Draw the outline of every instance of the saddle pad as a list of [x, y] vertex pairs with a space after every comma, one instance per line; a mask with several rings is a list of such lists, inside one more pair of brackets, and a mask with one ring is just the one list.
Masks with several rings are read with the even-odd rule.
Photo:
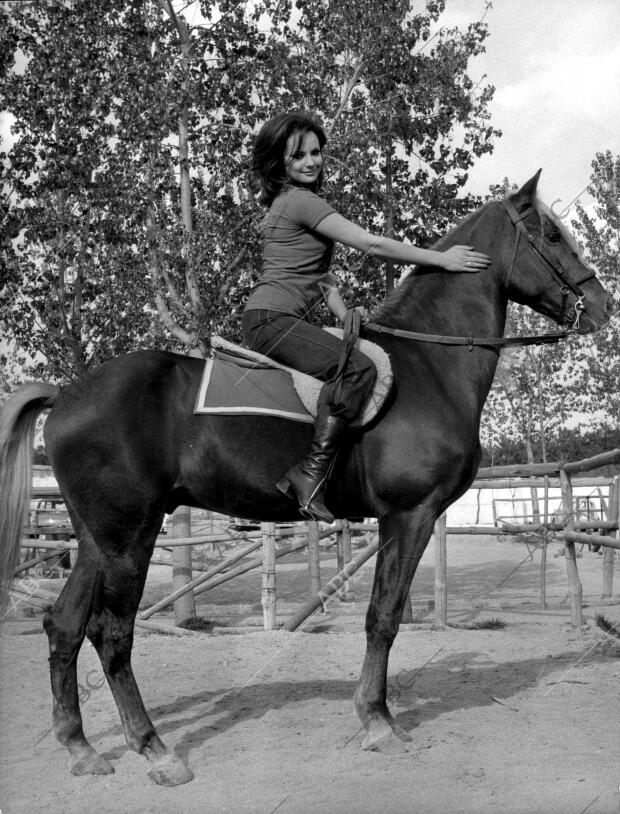
[[216, 357], [207, 359], [193, 413], [204, 414], [243, 415], [268, 415], [277, 416], [291, 420], [312, 423], [314, 419], [305, 408], [293, 385], [291, 373], [286, 370], [262, 366], [254, 368], [235, 364]]
[[[207, 360], [195, 407], [194, 413], [245, 414], [275, 415], [299, 421], [312, 422], [316, 416], [318, 395], [323, 384], [320, 380], [282, 365], [266, 356], [229, 342], [218, 336], [212, 336], [211, 345], [215, 352], [215, 358]], [[351, 426], [363, 426], [374, 418], [388, 395], [392, 382], [392, 371], [388, 355], [378, 345], [362, 339], [357, 342], [357, 348], [373, 360], [377, 369], [377, 376], [374, 391]], [[341, 329], [329, 328], [329, 332], [341, 338], [343, 333]], [[234, 356], [240, 357], [235, 364]]]

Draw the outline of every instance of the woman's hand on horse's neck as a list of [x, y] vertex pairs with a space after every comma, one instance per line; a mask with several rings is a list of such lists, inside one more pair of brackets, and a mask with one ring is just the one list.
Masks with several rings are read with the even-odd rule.
[[[443, 335], [466, 336], [499, 336], [503, 335], [507, 300], [501, 271], [511, 251], [513, 242], [511, 225], [500, 206], [489, 206], [480, 210], [477, 217], [467, 218], [435, 245], [441, 252], [457, 244], [474, 244], [492, 258], [492, 265], [476, 274], [454, 274], [421, 265], [404, 275], [398, 288], [372, 315], [372, 320], [392, 327]], [[499, 247], [506, 244], [505, 257], [499, 253]]]
[[489, 258], [475, 251], [469, 245], [451, 246], [446, 252], [433, 249], [424, 249], [386, 237], [372, 234], [334, 212], [324, 218], [315, 229], [318, 233], [331, 240], [361, 251], [367, 255], [399, 264], [412, 265], [421, 265], [434, 268], [439, 268], [454, 272], [475, 272], [489, 265]]

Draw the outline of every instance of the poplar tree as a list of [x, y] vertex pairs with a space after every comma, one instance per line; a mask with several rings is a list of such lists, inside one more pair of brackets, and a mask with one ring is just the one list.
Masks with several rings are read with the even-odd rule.
[[620, 309], [620, 156], [607, 151], [597, 153], [592, 163], [591, 184], [587, 190], [595, 201], [591, 211], [587, 210], [580, 201], [576, 203], [577, 218], [572, 220], [572, 226], [583, 249], [586, 260], [597, 270], [597, 275], [611, 296], [615, 314], [608, 326], [593, 337], [584, 362], [597, 386], [590, 391], [592, 410], [599, 416], [595, 423], [607, 424], [613, 429], [620, 427], [620, 321], [617, 314]]
[[[346, 216], [371, 229], [427, 245], [480, 201], [463, 193], [468, 170], [477, 157], [491, 150], [496, 132], [490, 124], [487, 106], [494, 89], [474, 82], [467, 74], [468, 59], [483, 50], [488, 30], [482, 19], [462, 31], [441, 28], [442, 1], [429, 0], [420, 12], [411, 11], [409, 2], [360, 0], [354, 12], [334, 0], [266, 0], [256, 3], [201, 1], [199, 17], [168, 0], [109, 0], [104, 4], [67, 0], [42, 4], [8, 4], [0, 8], [0, 108], [14, 116], [14, 142], [4, 154], [4, 234], [15, 234], [2, 244], [3, 276], [0, 285], [0, 317], [8, 333], [48, 377], [67, 378], [110, 356], [144, 346], [206, 349], [206, 337], [215, 330], [236, 337], [243, 302], [259, 271], [261, 212], [249, 176], [252, 140], [260, 124], [275, 113], [300, 107], [318, 112], [330, 134], [325, 195]], [[355, 301], [371, 305], [392, 286], [394, 270], [342, 250], [334, 266]]]

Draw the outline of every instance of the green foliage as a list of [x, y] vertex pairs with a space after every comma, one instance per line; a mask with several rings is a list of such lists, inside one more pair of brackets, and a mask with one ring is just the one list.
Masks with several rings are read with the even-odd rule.
[[[468, 59], [482, 51], [488, 31], [482, 20], [461, 31], [440, 28], [443, 1], [431, 0], [417, 13], [404, 0], [360, 1], [354, 10], [335, 0], [265, 0], [255, 3], [201, 1], [202, 21], [192, 25], [192, 9], [183, 18], [170, 0], [109, 0], [104, 4], [67, 0], [61, 4], [11, 3], [0, 7], [0, 108], [14, 116], [14, 143], [1, 156], [5, 169], [0, 319], [21, 350], [55, 379], [73, 376], [102, 359], [145, 345], [176, 348], [205, 347], [200, 338], [214, 331], [236, 336], [243, 302], [259, 271], [261, 215], [248, 176], [253, 133], [271, 114], [296, 107], [317, 110], [330, 133], [326, 194], [341, 212], [366, 227], [428, 245], [480, 201], [461, 193], [474, 159], [492, 150], [494, 131], [486, 109], [494, 88], [474, 85], [467, 73]], [[376, 263], [341, 250], [334, 265], [351, 299], [372, 306], [391, 284], [393, 269], [381, 273]]]
[[[607, 451], [620, 448], [620, 426], [604, 426], [592, 431], [584, 431], [578, 428], [561, 428], [547, 440], [547, 460], [552, 461], [575, 461], [595, 456]], [[484, 446], [481, 464], [482, 467], [506, 465], [529, 462], [524, 439], [506, 437], [495, 447]], [[613, 465], [602, 468], [597, 474], [608, 476], [620, 473], [620, 465]]]
[[[464, 32], [440, 29], [437, 24], [445, 3], [428, 3], [424, 12], [412, 14], [409, 2], [397, 1], [380, 4], [368, 0], [357, 5], [355, 16], [340, 3], [305, 2], [304, 32], [311, 42], [319, 41], [329, 31], [339, 32], [334, 39], [336, 58], [330, 84], [340, 92], [331, 109], [321, 106], [331, 131], [329, 197], [343, 214], [368, 229], [383, 231], [426, 247], [434, 242], [456, 221], [481, 203], [478, 198], [459, 194], [467, 180], [467, 171], [480, 156], [492, 149], [492, 137], [499, 134], [489, 125], [486, 107], [494, 90], [489, 87], [475, 89], [467, 73], [468, 59], [482, 51], [487, 29], [483, 22], [474, 23]], [[391, 286], [392, 270], [388, 268], [386, 280], [377, 271], [377, 262], [351, 257], [341, 252], [336, 263], [344, 280], [367, 305], [373, 305]], [[328, 65], [321, 55], [322, 63], [315, 72], [325, 75]]]
[[[0, 404], [9, 396], [13, 389], [15, 381], [38, 378], [42, 370], [26, 353], [16, 348], [14, 344], [8, 344], [0, 342]], [[0, 319], [0, 335], [6, 335], [4, 328], [4, 322]]]
[[50, 4], [42, 8], [27, 4], [12, 4], [1, 12], [23, 68], [7, 72], [2, 84], [2, 107], [14, 115], [14, 145], [3, 156], [7, 194], [6, 213], [19, 230], [19, 238], [3, 248], [4, 283], [0, 293], [0, 313], [13, 339], [33, 357], [39, 349], [46, 355], [46, 374], [59, 379], [82, 372], [90, 363], [121, 352], [149, 332], [153, 316], [148, 287], [136, 272], [140, 255], [134, 205], [138, 191], [135, 177], [130, 177], [117, 121], [123, 110], [121, 87], [128, 88], [140, 72], [136, 64], [123, 63], [128, 75], [116, 83], [113, 74], [122, 54], [133, 52], [142, 26], [139, 3], [110, 2], [104, 12], [91, 4]]
[[576, 203], [577, 219], [572, 220], [572, 225], [587, 259], [614, 300], [616, 315], [606, 328], [593, 337], [593, 345], [588, 357], [588, 365], [592, 378], [600, 382], [599, 393], [612, 426], [620, 425], [620, 322], [617, 315], [620, 308], [620, 155], [615, 156], [609, 151], [598, 153], [592, 163], [593, 171], [589, 191], [595, 202], [592, 213], [588, 213], [580, 203]]

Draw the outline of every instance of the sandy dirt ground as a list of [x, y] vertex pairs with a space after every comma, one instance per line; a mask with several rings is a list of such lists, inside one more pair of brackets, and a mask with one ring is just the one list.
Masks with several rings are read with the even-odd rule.
[[[448, 542], [449, 623], [447, 630], [432, 630], [433, 544], [427, 551], [414, 581], [414, 625], [403, 626], [391, 654], [389, 688], [392, 709], [399, 724], [413, 736], [406, 755], [388, 756], [365, 752], [351, 701], [365, 650], [364, 613], [372, 579], [372, 559], [356, 578], [354, 603], [331, 602], [296, 633], [196, 634], [183, 638], [137, 631], [133, 663], [146, 705], [163, 739], [195, 772], [194, 782], [175, 788], [158, 787], [146, 776], [147, 762], [126, 747], [118, 716], [91, 645], [85, 644], [78, 662], [86, 734], [94, 746], [114, 764], [114, 775], [77, 778], [68, 772], [66, 754], [52, 735], [46, 637], [42, 634], [40, 613], [30, 617], [17, 612], [4, 622], [0, 634], [0, 808], [3, 814], [105, 814], [113, 812], [171, 814], [298, 814], [332, 812], [349, 814], [617, 814], [620, 810], [620, 644], [597, 628], [593, 620], [599, 610], [612, 622], [620, 621], [620, 604], [600, 605], [602, 557], [585, 551], [578, 563], [584, 590], [586, 627], [575, 631], [570, 624], [564, 562], [558, 546], [550, 548], [547, 579], [548, 609], [539, 609], [539, 551], [530, 560], [526, 547], [503, 539], [458, 537]], [[260, 573], [252, 573], [201, 597], [198, 613], [220, 625], [260, 622]], [[279, 613], [283, 619], [308, 596], [307, 569], [302, 561], [278, 566]], [[168, 592], [169, 567], [153, 566], [143, 605]], [[469, 629], [472, 623], [498, 618], [507, 624], [503, 629]], [[334, 555], [327, 552], [321, 566], [325, 581], [335, 573]]]

